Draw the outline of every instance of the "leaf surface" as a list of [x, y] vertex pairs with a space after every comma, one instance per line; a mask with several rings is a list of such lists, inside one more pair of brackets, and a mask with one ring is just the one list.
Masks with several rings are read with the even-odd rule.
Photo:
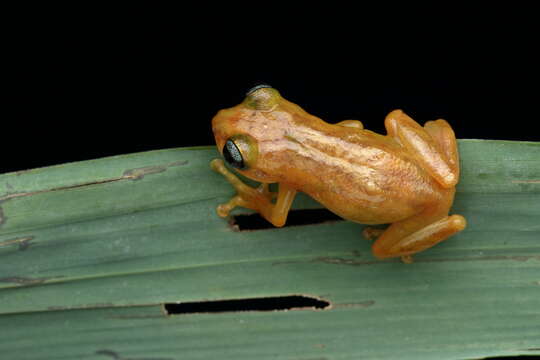
[[[215, 206], [233, 196], [233, 190], [223, 178], [209, 169], [209, 161], [218, 156], [213, 147], [173, 149], [119, 156], [0, 175], [0, 348], [5, 359], [103, 359], [144, 360], [228, 358], [235, 359], [471, 359], [497, 355], [540, 354], [540, 143], [475, 140], [459, 140], [462, 174], [452, 213], [462, 214], [468, 221], [467, 230], [415, 257], [415, 263], [407, 266], [396, 260], [378, 261], [370, 254], [370, 243], [361, 236], [362, 225], [344, 221], [252, 231], [236, 231], [215, 213]], [[310, 309], [165, 315], [161, 304], [170, 303], [296, 295], [321, 298], [332, 304], [325, 310]], [[321, 208], [319, 204], [302, 194], [295, 200], [294, 209]]]

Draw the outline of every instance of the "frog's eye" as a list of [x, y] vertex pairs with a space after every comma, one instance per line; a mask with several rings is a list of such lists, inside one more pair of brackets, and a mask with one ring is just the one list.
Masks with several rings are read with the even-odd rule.
[[245, 104], [249, 107], [257, 110], [266, 111], [272, 110], [278, 102], [280, 98], [280, 95], [278, 91], [270, 86], [271, 85], [262, 84], [256, 86], [252, 88], [247, 92], [246, 97]]
[[243, 157], [240, 151], [232, 139], [227, 140], [223, 149], [223, 155], [226, 161], [232, 166], [239, 169], [244, 169], [245, 165]]
[[245, 170], [252, 166], [256, 160], [258, 151], [256, 141], [249, 135], [242, 134], [233, 136], [226, 141], [222, 151], [224, 159], [233, 167], [241, 170]]
[[272, 86], [267, 84], [260, 84], [253, 87], [246, 92], [246, 96], [248, 96], [252, 94], [254, 92], [260, 89], [265, 88], [272, 88]]

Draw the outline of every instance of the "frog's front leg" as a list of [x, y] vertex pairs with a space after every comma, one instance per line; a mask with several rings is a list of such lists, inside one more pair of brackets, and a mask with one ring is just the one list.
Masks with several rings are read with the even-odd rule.
[[211, 168], [215, 171], [223, 175], [236, 190], [237, 194], [228, 203], [217, 206], [217, 212], [219, 216], [224, 217], [228, 216], [229, 212], [237, 206], [248, 208], [257, 211], [267, 220], [275, 226], [280, 227], [284, 225], [289, 211], [297, 191], [282, 183], [279, 184], [276, 202], [273, 204], [272, 199], [276, 195], [268, 190], [268, 184], [262, 184], [256, 189], [245, 184], [236, 176], [226, 168], [223, 161], [219, 159], [214, 159], [211, 163]]

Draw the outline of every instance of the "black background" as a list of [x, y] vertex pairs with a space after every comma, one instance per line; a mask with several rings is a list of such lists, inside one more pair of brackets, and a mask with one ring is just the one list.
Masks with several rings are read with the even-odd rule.
[[458, 8], [435, 1], [437, 8], [398, 9], [393, 5], [377, 12], [356, 8], [327, 9], [328, 2], [297, 10], [264, 1], [262, 9], [251, 3], [242, 9], [216, 9], [217, 4], [207, 3], [204, 9], [194, 11], [181, 4], [176, 7], [125, 5], [94, 7], [59, 5], [28, 5], [15, 11], [3, 11], [2, 84], [5, 91], [0, 122], [0, 173], [113, 155], [165, 148], [213, 144], [209, 120], [219, 109], [235, 105], [241, 101], [246, 90], [260, 82], [272, 84], [288, 99], [329, 122], [360, 118], [368, 129], [383, 133], [383, 119], [389, 111], [400, 107], [420, 123], [442, 117], [450, 122], [459, 138], [501, 139], [539, 141], [538, 123], [537, 12], [532, 9], [518, 9], [507, 4]]
[[539, 141], [536, 85], [538, 79], [532, 21], [506, 13], [496, 15], [480, 13], [470, 19], [431, 17], [416, 30], [410, 29], [413, 21], [399, 16], [364, 26], [335, 18], [337, 23], [303, 17], [304, 22], [290, 21], [286, 24], [252, 17], [241, 19], [203, 13], [192, 14], [178, 9], [136, 8], [104, 15], [74, 9], [70, 14], [36, 22], [27, 21], [13, 25], [7, 35], [10, 44], [5, 54], [11, 65], [5, 68], [8, 91], [2, 119], [1, 173], [67, 162], [163, 148], [214, 144], [209, 121], [219, 109], [238, 104], [251, 86], [261, 82], [268, 83], [279, 89], [283, 96], [330, 123], [352, 118], [362, 120], [366, 128], [384, 133], [383, 120], [389, 111], [400, 107], [420, 123], [442, 117], [450, 122], [459, 138], [501, 139]]

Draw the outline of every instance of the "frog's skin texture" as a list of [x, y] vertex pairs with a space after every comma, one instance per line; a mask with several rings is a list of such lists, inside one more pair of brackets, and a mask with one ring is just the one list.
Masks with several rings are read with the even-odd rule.
[[[232, 209], [238, 206], [255, 210], [275, 226], [283, 226], [297, 190], [305, 192], [336, 214], [348, 220], [365, 224], [392, 223], [386, 230], [364, 229], [364, 237], [376, 239], [371, 249], [377, 258], [401, 257], [406, 263], [411, 261], [410, 255], [424, 250], [442, 241], [465, 228], [466, 222], [462, 215], [447, 215], [454, 199], [455, 187], [459, 179], [459, 157], [454, 132], [445, 120], [428, 121], [423, 127], [400, 110], [393, 111], [385, 118], [386, 136], [364, 129], [361, 121], [347, 120], [337, 124], [328, 124], [281, 97], [278, 91], [268, 86], [260, 86], [251, 90], [244, 101], [235, 107], [219, 111], [212, 121], [212, 127], [218, 149], [229, 163], [242, 175], [262, 183], [257, 189], [245, 184], [225, 167], [221, 159], [211, 161], [211, 168], [222, 174], [238, 192], [227, 204], [218, 205], [217, 213], [225, 218]], [[268, 191], [268, 183], [276, 183], [280, 186], [277, 194]]]

